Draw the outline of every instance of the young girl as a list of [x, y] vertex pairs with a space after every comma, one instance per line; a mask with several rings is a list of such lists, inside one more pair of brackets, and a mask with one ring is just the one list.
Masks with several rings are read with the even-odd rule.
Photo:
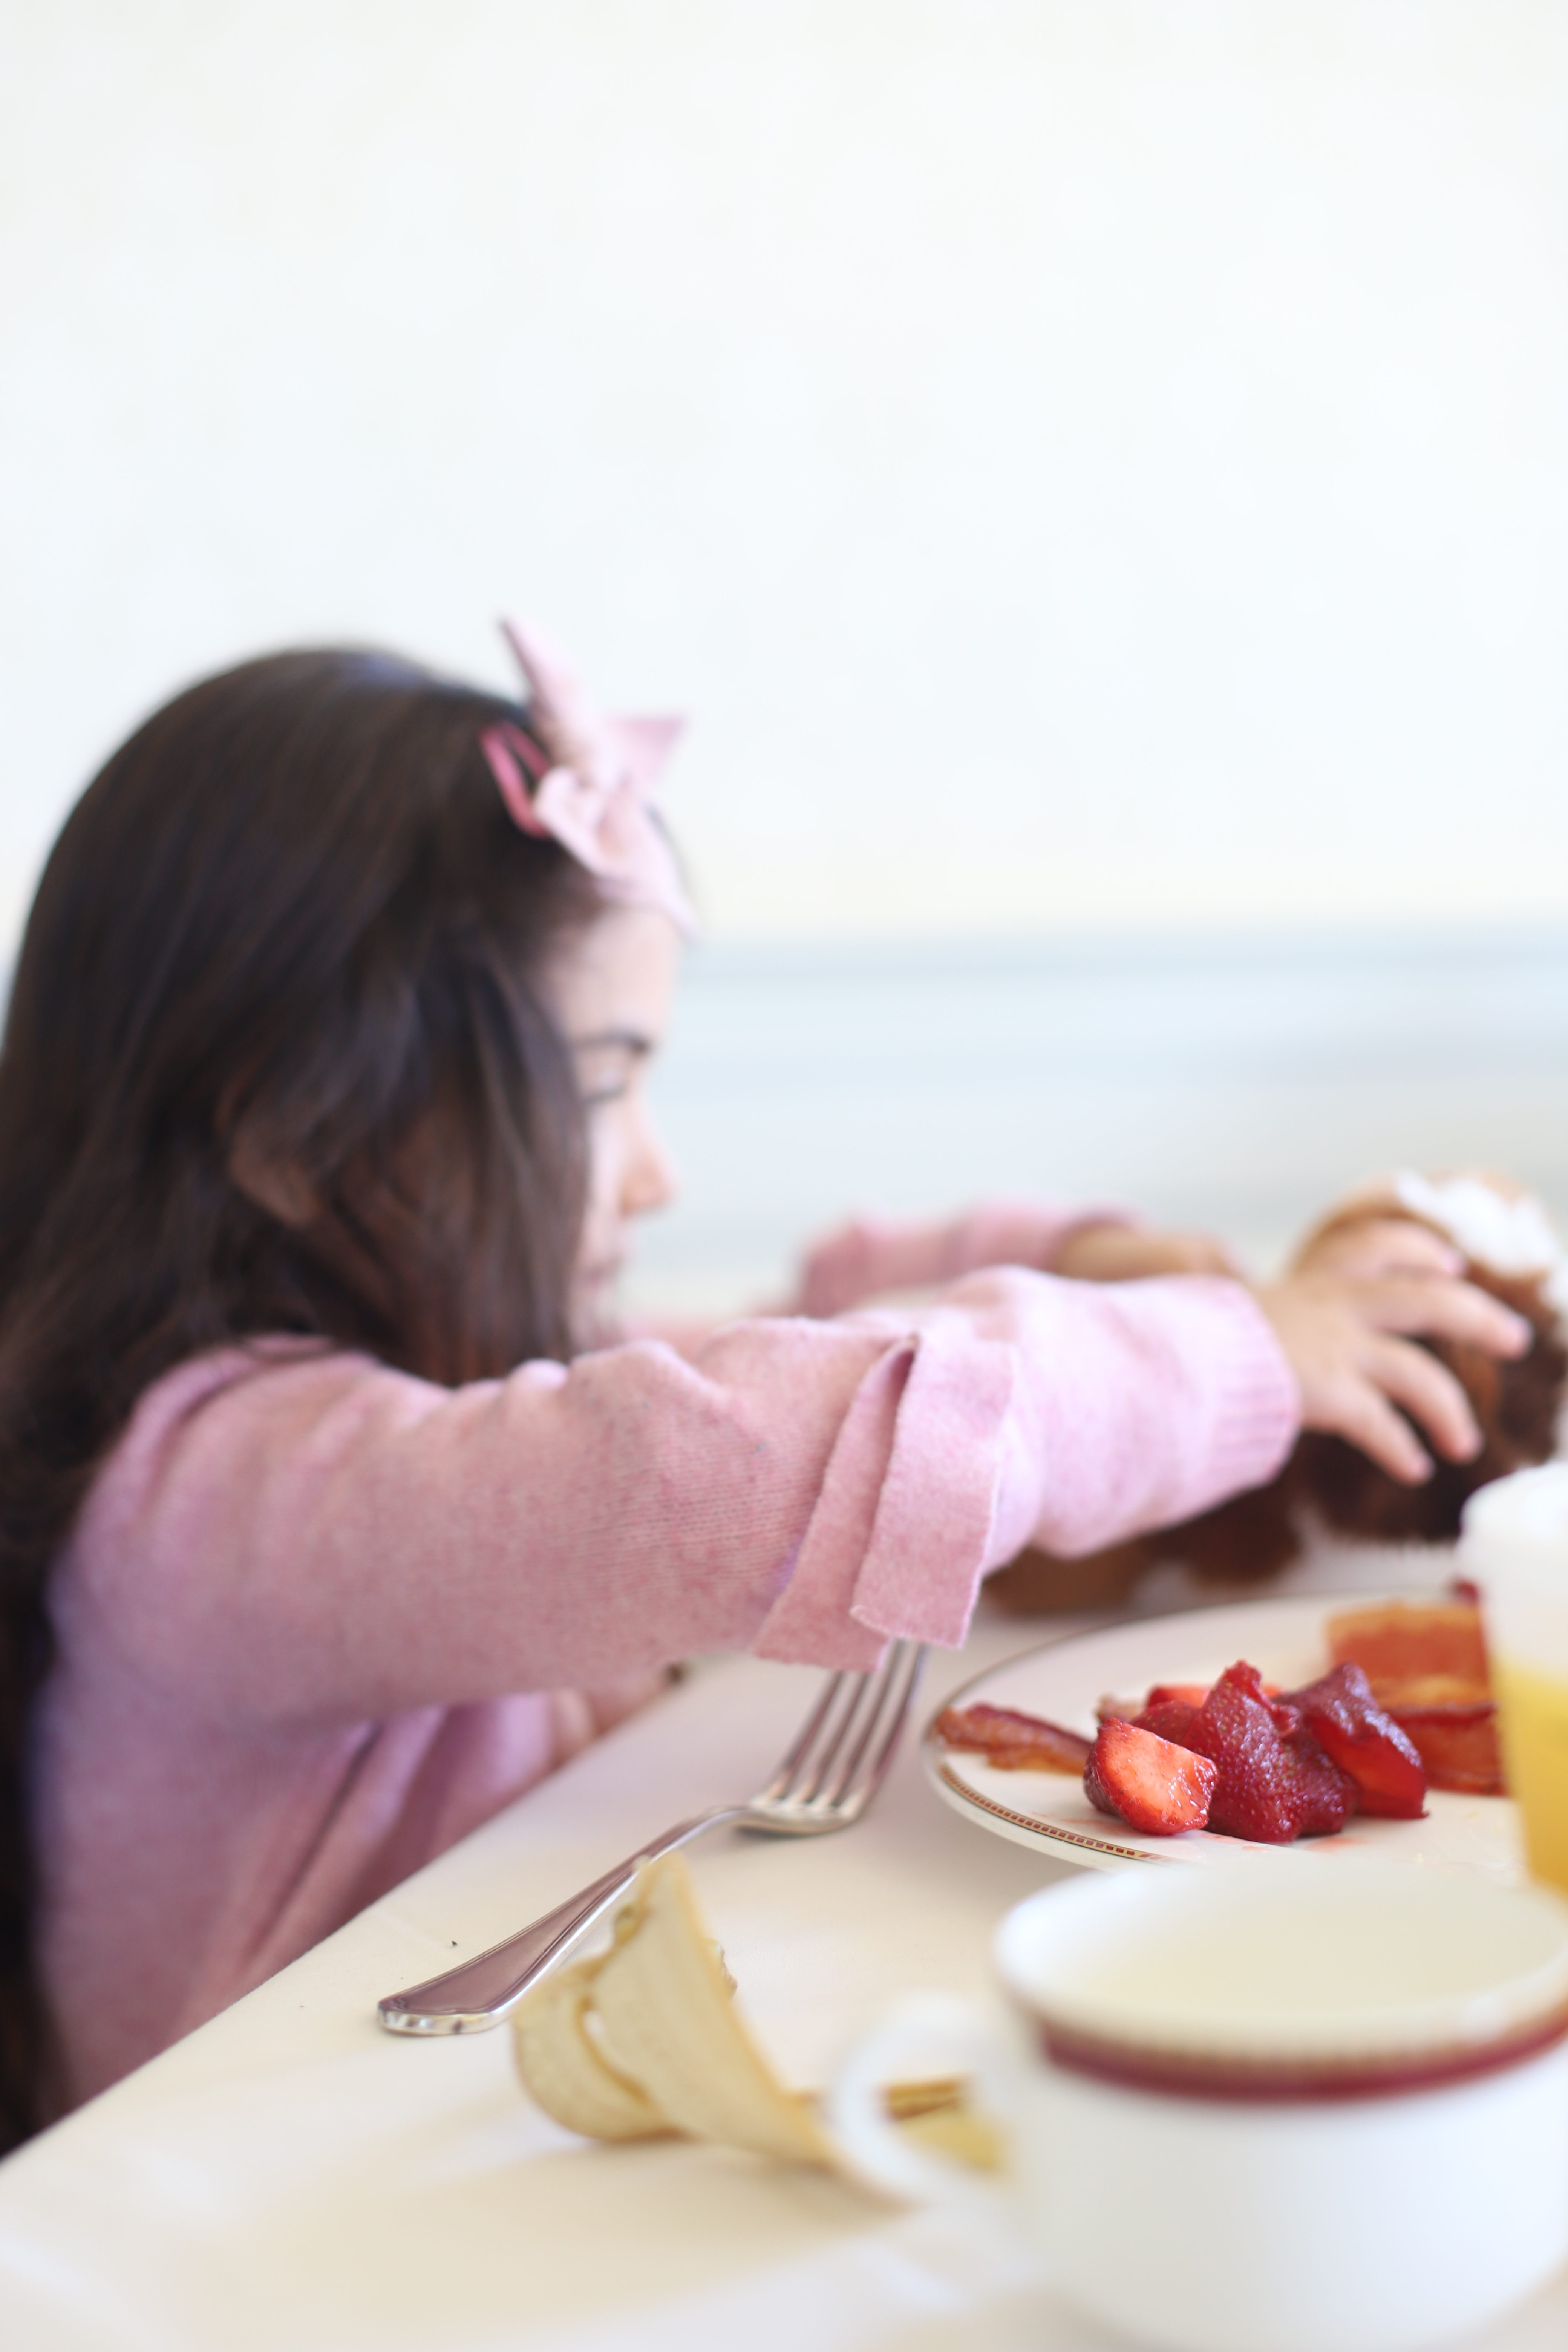
[[[1251, 1292], [1178, 1244], [1096, 1220], [998, 1210], [924, 1237], [857, 1229], [815, 1259], [800, 1316], [737, 1323], [681, 1353], [653, 1340], [592, 1347], [629, 1221], [671, 1191], [641, 1090], [664, 1021], [686, 907], [649, 793], [668, 729], [596, 720], [526, 643], [531, 697], [514, 703], [372, 654], [310, 651], [256, 662], [197, 686], [153, 717], [107, 764], [65, 825], [31, 911], [0, 1056], [0, 2128], [9, 2143], [155, 2053], [472, 1829], [618, 1716], [682, 1654], [721, 1647], [860, 1668], [895, 1634], [960, 1643], [981, 1575], [1033, 1539], [1064, 1554], [1187, 1515], [1275, 1471], [1302, 1421], [1350, 1434], [1411, 1477], [1426, 1461], [1401, 1404], [1451, 1454], [1476, 1441], [1462, 1395], [1428, 1356], [1391, 1333], [1426, 1329], [1512, 1353], [1523, 1331], [1404, 1234], [1388, 1263]], [[840, 1315], [866, 1294], [948, 1277], [921, 1307]]]

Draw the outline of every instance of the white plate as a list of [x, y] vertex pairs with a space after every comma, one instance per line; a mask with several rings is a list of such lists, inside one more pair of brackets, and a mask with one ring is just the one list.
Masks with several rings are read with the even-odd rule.
[[[1238, 1658], [1256, 1664], [1268, 1681], [1295, 1688], [1328, 1669], [1324, 1621], [1337, 1607], [1373, 1605], [1378, 1596], [1363, 1592], [1347, 1596], [1289, 1597], [1183, 1612], [1040, 1644], [962, 1686], [944, 1704], [958, 1707], [981, 1703], [1020, 1709], [1093, 1737], [1096, 1705], [1103, 1696], [1137, 1696], [1156, 1682], [1207, 1682]], [[959, 1812], [995, 1834], [1041, 1850], [1056, 1859], [1103, 1869], [1165, 1860], [1234, 1868], [1281, 1849], [1200, 1831], [1161, 1839], [1112, 1821], [1090, 1805], [1079, 1781], [1068, 1775], [996, 1770], [977, 1757], [944, 1748], [928, 1725], [921, 1748], [925, 1769], [941, 1796]], [[1523, 1879], [1515, 1810], [1507, 1800], [1432, 1791], [1424, 1821], [1404, 1822], [1354, 1816], [1342, 1833], [1300, 1841], [1284, 1851], [1317, 1861], [1352, 1852], [1481, 1874], [1510, 1883]]]

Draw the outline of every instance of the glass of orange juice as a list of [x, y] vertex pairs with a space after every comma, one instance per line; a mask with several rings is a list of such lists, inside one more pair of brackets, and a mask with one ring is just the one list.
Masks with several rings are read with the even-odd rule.
[[1466, 1507], [1459, 1558], [1481, 1589], [1509, 1787], [1520, 1808], [1527, 1859], [1531, 1874], [1568, 1891], [1568, 1463], [1555, 1463], [1515, 1473], [1479, 1490]]

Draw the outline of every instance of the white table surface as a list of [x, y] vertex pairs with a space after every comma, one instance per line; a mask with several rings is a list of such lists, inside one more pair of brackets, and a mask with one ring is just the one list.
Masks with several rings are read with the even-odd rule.
[[[677, 1819], [762, 1780], [805, 1710], [814, 1674], [737, 1660], [708, 1667], [200, 2032], [0, 2165], [0, 2344], [5, 2351], [232, 2352], [286, 2346], [293, 2352], [674, 2352], [731, 2345], [758, 2352], [1099, 2352], [1108, 2339], [1057, 2305], [1043, 2273], [985, 2217], [889, 2209], [836, 2180], [719, 2150], [668, 2142], [611, 2150], [578, 2142], [530, 2106], [512, 2073], [509, 2034], [425, 2042], [388, 2038], [373, 2022], [375, 1998], [500, 1938]], [[898, 1992], [926, 1986], [983, 1990], [993, 1925], [1016, 1900], [1069, 1869], [973, 1828], [942, 1805], [922, 1780], [910, 1743], [873, 1814], [851, 1832], [791, 1844], [720, 1834], [690, 1857], [700, 1896], [738, 1980], [743, 2006], [792, 2082], [819, 2083], [847, 2042]], [[1562, 2352], [1568, 2337], [1568, 2276], [1480, 2339], [1489, 2352]], [[1017, 1621], [980, 1622], [963, 1657], [933, 1660], [921, 1712], [956, 1681], [1039, 1637]]]

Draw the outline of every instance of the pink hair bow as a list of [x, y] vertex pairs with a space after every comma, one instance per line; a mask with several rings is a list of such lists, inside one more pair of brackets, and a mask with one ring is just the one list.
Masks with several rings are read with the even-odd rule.
[[519, 828], [535, 836], [553, 838], [598, 879], [607, 897], [660, 909], [688, 936], [697, 928], [668, 835], [656, 813], [658, 778], [685, 723], [680, 718], [607, 717], [587, 703], [571, 672], [539, 634], [507, 619], [501, 625], [529, 688], [531, 714], [549, 758], [522, 729], [502, 721], [484, 730], [480, 744], [509, 813]]

